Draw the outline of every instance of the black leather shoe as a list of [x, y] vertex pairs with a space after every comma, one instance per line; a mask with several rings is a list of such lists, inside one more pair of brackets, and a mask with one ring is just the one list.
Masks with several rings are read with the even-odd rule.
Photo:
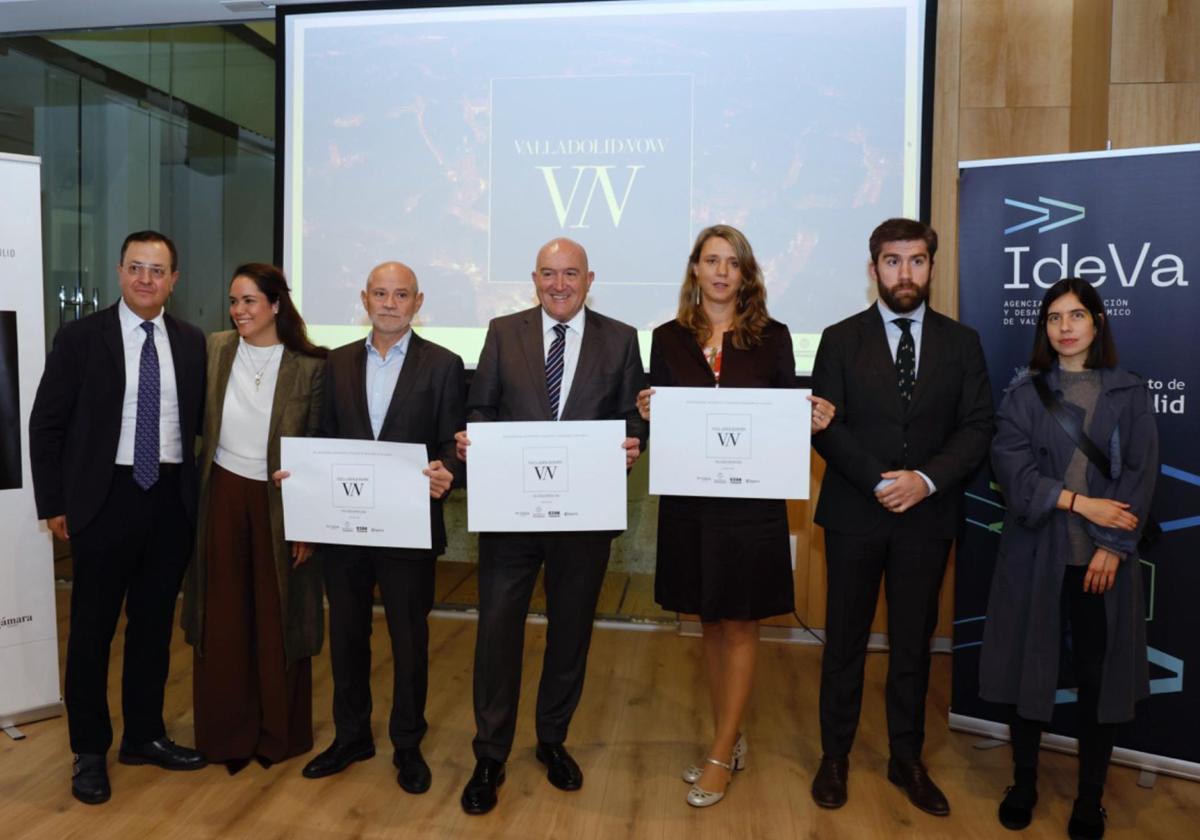
[[123, 740], [118, 753], [118, 762], [128, 765], [140, 765], [151, 764], [167, 770], [182, 771], [192, 771], [206, 767], [208, 762], [200, 752], [176, 744], [170, 739], [164, 736], [153, 741], [139, 745], [131, 745]]
[[402, 789], [411, 794], [422, 794], [429, 790], [431, 783], [431, 771], [418, 746], [396, 750], [393, 757], [393, 764], [398, 769], [397, 782]]
[[1074, 803], [1073, 810], [1068, 823], [1067, 832], [1071, 840], [1099, 840], [1103, 837], [1105, 832], [1106, 812], [1100, 805], [1099, 801], [1094, 801], [1077, 798]]
[[486, 814], [494, 808], [497, 803], [497, 790], [505, 781], [505, 764], [496, 760], [488, 758], [479, 758], [477, 762], [474, 771], [461, 796], [461, 805], [466, 814], [479, 815]]
[[821, 808], [834, 809], [842, 807], [847, 800], [848, 759], [823, 756], [818, 772], [814, 778], [811, 790], [812, 798]]
[[1031, 822], [1033, 809], [1039, 799], [1035, 788], [1020, 785], [1006, 787], [1005, 796], [998, 809], [998, 820], [1006, 828], [1012, 830], [1021, 830], [1027, 827]]
[[535, 753], [537, 760], [547, 767], [547, 778], [552, 785], [564, 791], [574, 791], [581, 788], [583, 781], [583, 775], [581, 770], [562, 744], [550, 744], [539, 742]]
[[935, 816], [947, 816], [950, 812], [950, 807], [944, 795], [930, 777], [927, 770], [919, 760], [911, 761], [890, 758], [888, 766], [888, 779], [906, 792], [910, 802], [920, 809]]
[[369, 759], [376, 755], [373, 741], [363, 741], [343, 744], [335, 739], [331, 746], [308, 762], [302, 770], [302, 776], [312, 779], [322, 778], [342, 772], [352, 763]]
[[74, 757], [72, 780], [72, 793], [75, 798], [83, 803], [95, 805], [108, 801], [112, 795], [106, 768], [106, 756], [102, 754], [78, 754]]

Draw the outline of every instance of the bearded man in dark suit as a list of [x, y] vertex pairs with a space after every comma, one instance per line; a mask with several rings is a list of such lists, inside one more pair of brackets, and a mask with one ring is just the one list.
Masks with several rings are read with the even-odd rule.
[[[569, 724], [581, 696], [594, 614], [610, 551], [613, 532], [558, 532], [550, 533], [484, 533], [480, 535], [479, 581], [480, 601], [474, 669], [474, 703], [477, 730], [473, 745], [477, 765], [460, 801], [469, 814], [484, 814], [494, 807], [515, 732], [526, 615], [539, 569], [544, 566], [548, 624], [546, 649], [537, 700], [536, 727], [538, 742], [536, 756], [547, 768], [548, 781], [567, 792], [582, 787], [583, 774], [564, 746]], [[625, 420], [628, 438], [624, 441], [627, 467], [633, 464], [645, 443], [647, 429], [636, 408], [637, 393], [644, 387], [645, 377], [635, 329], [584, 307], [594, 277], [582, 246], [560, 237], [540, 248], [532, 276], [540, 305], [491, 321], [468, 398], [468, 421]], [[458, 453], [465, 460], [469, 441], [460, 434]]]
[[195, 770], [207, 764], [201, 754], [173, 743], [166, 735], [162, 712], [176, 599], [191, 552], [197, 505], [195, 443], [202, 417], [206, 374], [205, 338], [199, 329], [165, 313], [164, 307], [178, 279], [177, 251], [169, 238], [155, 231], [140, 231], [124, 239], [118, 269], [121, 299], [115, 306], [63, 326], [54, 339], [30, 416], [30, 452], [37, 510], [55, 536], [71, 543], [73, 567], [65, 694], [72, 751], [76, 754], [72, 783], [73, 796], [87, 804], [100, 804], [111, 796], [105, 760], [113, 735], [107, 699], [108, 655], [123, 603], [127, 617], [122, 685], [124, 731], [118, 758], [124, 764], [154, 764], [169, 770]]
[[994, 429], [991, 391], [979, 337], [974, 331], [930, 309], [927, 305], [938, 235], [927, 223], [889, 218], [871, 233], [868, 271], [878, 290], [879, 301], [864, 311], [824, 330], [813, 369], [813, 393], [837, 405], [837, 417], [812, 444], [828, 464], [814, 520], [824, 528], [828, 569], [826, 645], [823, 652], [820, 707], [823, 759], [812, 786], [813, 799], [822, 807], [836, 808], [846, 803], [848, 759], [861, 707], [864, 663], [881, 577], [887, 598], [889, 657], [886, 697], [890, 752], [888, 778], [903, 789], [915, 806], [935, 815], [948, 815], [950, 806], [921, 763], [931, 640], [937, 621], [938, 597], [951, 545], [961, 527], [964, 483], [985, 458]]

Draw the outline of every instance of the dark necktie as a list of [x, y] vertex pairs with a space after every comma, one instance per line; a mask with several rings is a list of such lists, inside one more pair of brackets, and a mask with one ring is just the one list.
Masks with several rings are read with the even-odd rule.
[[912, 319], [904, 318], [895, 318], [894, 323], [898, 325], [903, 332], [897, 348], [896, 363], [899, 393], [903, 402], [906, 406], [910, 401], [915, 383], [916, 369], [915, 343], [911, 333]]
[[136, 483], [144, 490], [149, 488], [158, 480], [160, 455], [160, 375], [159, 360], [155, 344], [153, 323], [146, 321], [140, 324], [146, 334], [140, 357], [133, 463], [133, 476]]
[[552, 418], [557, 419], [558, 413], [564, 364], [565, 341], [567, 326], [560, 323], [554, 325], [555, 336], [551, 343], [547, 356], [545, 366], [548, 396]]

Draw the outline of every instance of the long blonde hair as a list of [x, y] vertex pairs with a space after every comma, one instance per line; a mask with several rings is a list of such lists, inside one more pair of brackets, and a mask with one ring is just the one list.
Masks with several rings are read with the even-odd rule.
[[711, 337], [712, 326], [703, 310], [696, 270], [703, 247], [710, 238], [720, 237], [732, 246], [738, 260], [741, 279], [741, 285], [738, 291], [733, 324], [733, 345], [743, 350], [761, 343], [763, 332], [769, 320], [766, 302], [766, 290], [761, 271], [748, 241], [740, 231], [730, 225], [718, 224], [706, 228], [699, 233], [689, 258], [680, 292], [677, 320], [702, 343]]

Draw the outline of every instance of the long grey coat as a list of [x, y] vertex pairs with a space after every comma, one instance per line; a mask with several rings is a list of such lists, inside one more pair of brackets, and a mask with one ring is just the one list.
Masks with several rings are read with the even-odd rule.
[[[1060, 592], [1069, 550], [1066, 519], [1073, 514], [1055, 508], [1075, 445], [1039, 400], [1031, 376], [1023, 376], [1008, 388], [997, 413], [997, 433], [992, 444], [992, 466], [1008, 506], [991, 589], [980, 661], [980, 693], [985, 700], [1016, 705], [1020, 716], [1048, 722], [1053, 714], [1061, 646]], [[1098, 711], [1099, 722], [1114, 723], [1132, 719], [1136, 702], [1149, 694], [1142, 578], [1135, 549], [1148, 514], [1158, 468], [1158, 434], [1149, 393], [1143, 379], [1120, 369], [1102, 369], [1100, 393], [1088, 434], [1111, 458], [1113, 475], [1105, 476], [1090, 462], [1087, 469], [1088, 496], [1128, 502], [1140, 525], [1133, 533], [1085, 524], [1095, 544], [1124, 554], [1113, 588], [1104, 595], [1107, 624], [1107, 640]], [[1049, 385], [1059, 396], [1057, 367], [1047, 374]], [[1083, 411], [1066, 405], [1083, 423]]]

